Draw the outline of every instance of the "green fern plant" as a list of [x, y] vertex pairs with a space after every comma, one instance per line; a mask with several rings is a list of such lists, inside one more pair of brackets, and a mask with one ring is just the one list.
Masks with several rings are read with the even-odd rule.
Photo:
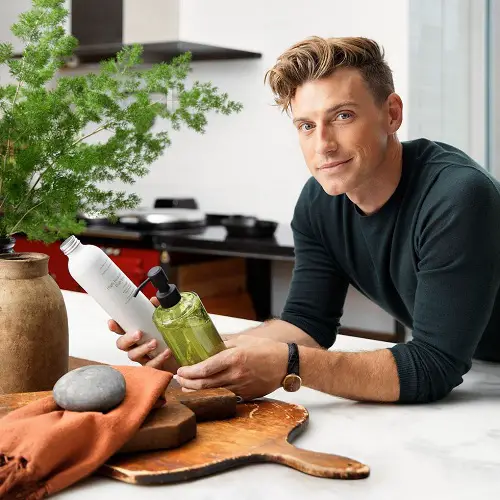
[[[117, 210], [136, 207], [140, 200], [137, 195], [98, 187], [103, 183], [117, 180], [130, 184], [149, 173], [149, 167], [171, 143], [170, 132], [185, 127], [203, 133], [207, 124], [206, 114], [211, 111], [228, 115], [241, 110], [241, 104], [231, 100], [210, 83], [195, 82], [188, 87], [185, 81], [189, 73], [191, 58], [188, 52], [167, 63], [162, 63], [140, 70], [142, 46], [135, 45], [124, 48], [115, 59], [102, 62], [98, 72], [77, 76], [59, 76], [58, 71], [72, 55], [77, 45], [76, 39], [65, 32], [63, 24], [69, 13], [63, 8], [64, 0], [34, 0], [30, 10], [21, 14], [11, 31], [26, 45], [21, 58], [14, 57], [12, 45], [0, 42], [0, 65], [6, 65], [15, 83], [0, 86], [0, 215], [0, 238], [23, 233], [29, 238], [49, 242], [81, 232], [86, 225], [76, 217], [79, 212], [97, 212], [104, 216], [113, 216]], [[159, 117], [169, 126], [159, 132], [153, 132], [152, 128]], [[170, 106], [173, 94], [176, 100], [176, 107]]]

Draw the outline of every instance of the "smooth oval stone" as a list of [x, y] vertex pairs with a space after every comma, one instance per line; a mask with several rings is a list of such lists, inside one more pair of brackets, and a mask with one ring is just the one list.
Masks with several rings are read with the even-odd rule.
[[76, 411], [94, 411], [105, 412], [119, 405], [124, 400], [126, 389], [126, 384], [123, 375], [117, 370], [109, 366], [93, 365], [89, 365], [73, 370], [67, 373], [58, 380], [53, 389], [53, 396], [56, 403], [61, 407], [67, 410]]

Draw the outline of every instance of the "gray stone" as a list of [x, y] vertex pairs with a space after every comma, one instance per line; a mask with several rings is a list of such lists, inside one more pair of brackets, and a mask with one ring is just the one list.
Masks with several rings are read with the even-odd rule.
[[126, 389], [126, 384], [123, 375], [117, 370], [109, 366], [93, 365], [89, 365], [71, 371], [67, 373], [58, 380], [53, 389], [53, 395], [54, 399], [59, 406], [67, 410], [78, 411], [94, 411], [105, 412], [110, 410], [120, 404], [124, 400]]

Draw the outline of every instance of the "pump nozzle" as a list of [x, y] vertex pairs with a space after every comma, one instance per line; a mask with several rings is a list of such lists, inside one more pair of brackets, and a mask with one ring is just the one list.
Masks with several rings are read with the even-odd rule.
[[168, 278], [163, 269], [159, 266], [155, 266], [149, 270], [147, 279], [137, 287], [133, 295], [135, 298], [141, 290], [150, 282], [158, 290], [156, 294], [161, 306], [164, 308], [169, 308], [177, 304], [181, 300], [181, 296], [176, 286], [169, 283]]
[[168, 278], [163, 270], [160, 266], [155, 266], [149, 270], [147, 279], [139, 285], [133, 295], [134, 297], [150, 282], [158, 289], [163, 292], [168, 291], [161, 288], [169, 286]]

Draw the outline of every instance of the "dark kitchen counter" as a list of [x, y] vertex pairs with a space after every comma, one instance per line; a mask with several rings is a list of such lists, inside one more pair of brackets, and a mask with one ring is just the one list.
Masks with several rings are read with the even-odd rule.
[[194, 229], [183, 229], [160, 231], [134, 231], [108, 225], [89, 225], [81, 236], [105, 244], [122, 244], [127, 242], [130, 244], [153, 248], [160, 250], [241, 257], [263, 259], [293, 261], [294, 257], [293, 235], [289, 226], [285, 224], [280, 224], [272, 238], [242, 238], [228, 237], [225, 227], [218, 225], [211, 225]]
[[293, 236], [289, 225], [280, 224], [272, 238], [244, 238], [228, 237], [226, 230], [223, 226], [209, 226], [197, 229], [185, 230], [159, 231], [151, 234], [153, 246], [161, 250], [174, 251], [187, 251], [187, 252], [261, 259], [294, 261], [294, 253]]
[[[186, 229], [147, 231], [128, 230], [118, 226], [93, 224], [88, 226], [81, 236], [81, 241], [108, 247], [150, 248], [162, 253], [193, 254], [234, 257], [240, 257], [245, 259], [247, 271], [247, 287], [253, 301], [258, 321], [263, 321], [271, 317], [271, 261], [294, 261], [294, 255], [293, 234], [288, 224], [279, 224], [272, 238], [258, 238], [250, 237], [244, 238], [228, 237], [225, 227], [217, 224], [191, 229]], [[164, 254], [161, 261], [163, 266], [168, 266], [170, 261]]]

